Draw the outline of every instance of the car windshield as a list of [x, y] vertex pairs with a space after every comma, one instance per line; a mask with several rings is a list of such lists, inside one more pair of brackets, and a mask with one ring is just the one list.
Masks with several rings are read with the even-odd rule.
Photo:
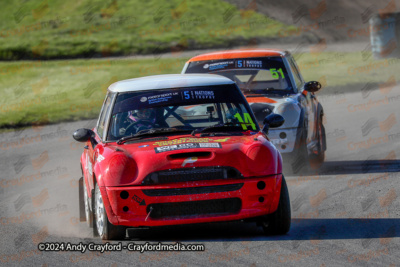
[[107, 140], [112, 141], [131, 136], [146, 133], [169, 132], [173, 133], [186, 131], [194, 133], [205, 131], [233, 132], [250, 130], [255, 131], [259, 130], [258, 126], [252, 112], [243, 96], [234, 84], [229, 85], [207, 86], [192, 88], [180, 88], [122, 93], [118, 95], [113, 108], [111, 116]]
[[263, 57], [261, 58], [225, 59], [204, 61], [190, 62], [186, 70], [186, 73], [209, 73], [221, 75], [235, 81], [244, 94], [266, 94], [270, 93], [283, 94], [288, 94], [293, 92], [293, 88], [290, 81], [286, 68], [281, 57]]

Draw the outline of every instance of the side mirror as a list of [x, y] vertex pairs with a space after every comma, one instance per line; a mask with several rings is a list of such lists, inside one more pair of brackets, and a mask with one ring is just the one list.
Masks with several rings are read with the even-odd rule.
[[267, 116], [266, 116], [263, 122], [264, 126], [262, 130], [265, 134], [267, 134], [269, 130], [269, 128], [276, 128], [281, 126], [284, 124], [285, 120], [281, 115], [273, 113]]
[[317, 81], [310, 81], [305, 84], [304, 89], [309, 92], [316, 92], [321, 89], [322, 85]]
[[263, 123], [269, 125], [269, 127], [274, 128], [282, 126], [284, 124], [285, 120], [281, 115], [272, 113], [274, 114], [272, 114], [268, 115], [264, 120]]
[[95, 136], [95, 134], [92, 130], [83, 128], [77, 130], [73, 133], [73, 137], [76, 141], [81, 142], [86, 142], [91, 139], [91, 138]]

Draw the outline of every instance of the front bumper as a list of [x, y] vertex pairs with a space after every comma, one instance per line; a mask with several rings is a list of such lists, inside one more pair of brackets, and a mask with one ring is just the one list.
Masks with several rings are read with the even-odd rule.
[[142, 227], [214, 222], [231, 221], [263, 216], [275, 212], [279, 202], [282, 174], [261, 177], [224, 180], [202, 181], [152, 186], [106, 187], [101, 188], [102, 195], [108, 217], [112, 224], [134, 227]]

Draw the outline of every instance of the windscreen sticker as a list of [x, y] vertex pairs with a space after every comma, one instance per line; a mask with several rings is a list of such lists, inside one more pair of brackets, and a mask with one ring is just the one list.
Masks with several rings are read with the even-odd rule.
[[245, 113], [243, 114], [244, 118], [244, 121], [243, 119], [239, 113], [236, 113], [234, 116], [241, 124], [243, 130], [247, 130], [247, 126], [251, 126], [252, 130], [256, 130], [256, 126], [251, 117], [249, 113]]
[[118, 98], [112, 111], [114, 115], [122, 112], [126, 112], [137, 109], [141, 109], [181, 105], [193, 105], [209, 103], [243, 103], [244, 100], [237, 90], [232, 90], [232, 84], [227, 85], [207, 86], [179, 89], [168, 89], [162, 90], [163, 92], [156, 90], [144, 93], [140, 92], [133, 92], [129, 94], [121, 94], [120, 98], [122, 98], [119, 102]]
[[233, 65], [234, 63], [234, 61], [225, 61], [223, 62], [214, 63], [208, 64], [206, 64], [202, 67], [205, 69], [207, 69], [211, 71], [214, 70], [224, 69], [228, 67], [229, 65]]
[[148, 97], [148, 103], [150, 104], [163, 102], [167, 102], [172, 99], [173, 95], [177, 95], [180, 93], [176, 92], [173, 92], [175, 93], [170, 93], [158, 95]]
[[262, 66], [263, 61], [259, 60], [236, 60], [235, 67], [238, 68], [263, 68], [263, 64]]
[[208, 90], [210, 91], [184, 91], [183, 93], [183, 97], [185, 100], [192, 99], [215, 99], [215, 96], [214, 91]]
[[154, 148], [156, 153], [160, 153], [165, 152], [177, 150], [187, 149], [196, 148], [222, 148], [222, 145], [219, 143], [187, 143], [183, 144], [173, 145], [167, 146], [163, 146]]
[[271, 67], [270, 72], [273, 78], [278, 79], [279, 79], [279, 74], [284, 80], [285, 76], [283, 72], [281, 67], [280, 69], [279, 67], [278, 71], [276, 68], [272, 68]]
[[230, 70], [253, 69], [261, 69], [268, 70], [273, 69], [274, 73], [270, 75], [278, 75], [283, 77], [287, 75], [287, 71], [282, 58], [279, 56], [273, 56], [271, 57], [263, 57], [241, 58], [237, 58], [230, 60], [225, 59], [205, 61], [194, 62], [190, 62], [185, 72], [186, 73], [204, 73], [224, 71]]

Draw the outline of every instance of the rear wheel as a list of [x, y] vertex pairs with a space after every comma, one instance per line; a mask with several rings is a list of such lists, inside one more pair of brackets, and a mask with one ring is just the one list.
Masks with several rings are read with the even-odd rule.
[[98, 185], [96, 182], [94, 199], [95, 203], [95, 224], [97, 231], [98, 235], [100, 236], [102, 240], [120, 240], [125, 238], [126, 234], [126, 227], [113, 225], [109, 222], [102, 198], [100, 190]]
[[272, 214], [268, 215], [263, 218], [262, 225], [265, 234], [270, 235], [284, 235], [290, 230], [291, 220], [290, 200], [287, 185], [284, 177], [282, 175], [282, 182], [279, 202], [277, 210]]

